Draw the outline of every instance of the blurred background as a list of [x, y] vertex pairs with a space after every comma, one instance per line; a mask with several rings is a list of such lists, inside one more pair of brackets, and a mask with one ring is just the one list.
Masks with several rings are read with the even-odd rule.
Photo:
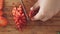
[[[0, 34], [57, 34], [58, 31], [60, 31], [60, 12], [51, 19], [45, 22], [37, 21], [26, 24], [28, 25], [23, 29], [23, 33], [22, 31], [18, 31], [16, 28], [15, 24], [12, 18], [12, 13], [11, 13], [13, 5], [14, 2], [16, 5], [20, 4], [20, 0], [4, 0], [4, 6], [3, 10], [4, 14], [4, 17], [6, 17], [8, 21], [8, 26], [4, 27], [0, 27]], [[26, 8], [27, 12], [29, 12], [29, 8], [32, 7], [37, 0], [23, 0], [24, 4]]]

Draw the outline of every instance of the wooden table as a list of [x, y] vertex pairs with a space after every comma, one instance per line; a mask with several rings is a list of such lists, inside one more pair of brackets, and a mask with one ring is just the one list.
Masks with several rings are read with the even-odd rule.
[[[0, 27], [0, 34], [56, 34], [59, 30], [60, 32], [60, 12], [51, 19], [45, 22], [37, 22], [39, 21], [35, 22], [28, 23], [28, 27], [27, 25], [23, 30], [23, 32], [17, 30], [15, 27], [14, 20], [13, 22], [11, 10], [13, 5], [12, 3], [15, 3], [16, 4], [21, 2], [18, 0], [4, 0], [4, 15], [7, 19], [9, 22], [8, 21], [8, 26], [4, 27]], [[27, 11], [29, 11], [29, 8], [33, 6], [33, 4], [37, 1], [35, 0], [23, 0], [26, 7]]]

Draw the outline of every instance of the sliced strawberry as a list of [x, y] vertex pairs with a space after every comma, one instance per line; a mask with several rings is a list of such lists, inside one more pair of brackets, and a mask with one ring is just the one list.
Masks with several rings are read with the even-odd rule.
[[14, 16], [14, 20], [18, 29], [22, 29], [24, 26], [25, 24], [26, 26], [27, 21], [22, 9], [22, 6], [20, 4], [18, 8], [14, 7], [13, 11], [12, 12]]

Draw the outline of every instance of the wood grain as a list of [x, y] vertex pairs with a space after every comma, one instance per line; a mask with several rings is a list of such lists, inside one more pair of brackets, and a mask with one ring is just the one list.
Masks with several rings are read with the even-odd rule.
[[[0, 27], [0, 34], [56, 34], [59, 30], [60, 32], [60, 12], [56, 15], [53, 17], [51, 17], [53, 18], [45, 22], [38, 21], [36, 22], [37, 21], [29, 23], [28, 23], [26, 27], [24, 29], [23, 27], [23, 32], [17, 30], [15, 24], [13, 20], [13, 17], [11, 12], [13, 5], [14, 2], [17, 6], [20, 2], [19, 0], [5, 0], [4, 3], [4, 17], [6, 17], [9, 22], [7, 23], [9, 23], [8, 26], [4, 27]], [[29, 8], [32, 7], [37, 0], [23, 0], [26, 8], [27, 12], [29, 12]]]

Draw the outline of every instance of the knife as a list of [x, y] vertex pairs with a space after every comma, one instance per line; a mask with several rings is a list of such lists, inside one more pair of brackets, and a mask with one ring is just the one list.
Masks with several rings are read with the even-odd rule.
[[31, 20], [28, 14], [27, 13], [26, 9], [24, 5], [23, 0], [20, 0], [20, 2], [22, 6], [23, 11], [25, 15], [28, 22], [32, 21]]

